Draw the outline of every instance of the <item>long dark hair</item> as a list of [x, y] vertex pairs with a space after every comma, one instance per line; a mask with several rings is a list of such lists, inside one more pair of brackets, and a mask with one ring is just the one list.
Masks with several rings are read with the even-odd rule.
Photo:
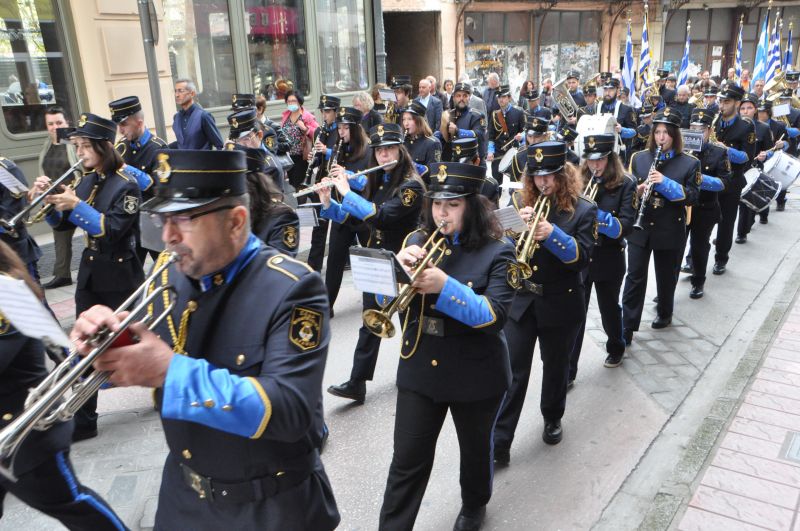
[[[367, 148], [369, 144], [369, 139], [361, 124], [342, 124], [348, 126], [350, 135], [350, 140], [347, 145], [349, 149], [346, 153], [342, 154], [342, 158], [340, 158], [340, 165], [343, 162], [350, 162], [359, 160], [365, 156]], [[337, 129], [337, 140], [339, 138]]]
[[650, 135], [648, 139], [647, 148], [651, 154], [654, 154], [656, 149], [656, 144], [654, 139], [656, 128], [660, 125], [665, 125], [668, 134], [672, 140], [672, 146], [671, 148], [675, 154], [679, 154], [683, 153], [683, 143], [682, 136], [679, 129], [676, 125], [665, 123], [653, 123], [651, 129]]
[[[389, 171], [390, 179], [388, 186], [393, 196], [396, 192], [402, 182], [407, 179], [414, 179], [421, 183], [424, 190], [424, 184], [417, 172], [410, 155], [404, 145], [398, 143], [399, 153], [398, 163]], [[367, 181], [364, 191], [364, 197], [369, 198], [373, 197], [374, 193], [381, 184], [383, 179], [383, 172], [378, 171], [368, 174]], [[379, 165], [374, 148], [371, 155], [369, 167], [374, 167]]]
[[[607, 157], [608, 161], [606, 167], [601, 175], [603, 186], [606, 190], [612, 190], [620, 186], [624, 180], [625, 171], [621, 159], [613, 150]], [[588, 167], [587, 161], [584, 161], [580, 168], [581, 176], [581, 181], [584, 186], [588, 183], [591, 176], [591, 172]]]
[[[493, 212], [494, 206], [486, 197], [480, 194], [471, 194], [464, 197], [466, 204], [462, 219], [462, 229], [459, 235], [460, 246], [469, 251], [479, 249], [485, 245], [492, 239], [501, 239], [503, 231]], [[429, 234], [432, 234], [436, 227], [432, 212], [433, 199], [426, 198], [423, 208], [421, 228]]]
[[261, 172], [249, 172], [246, 176], [247, 187], [250, 200], [251, 228], [255, 230], [267, 219], [269, 218], [273, 211], [284, 207], [291, 208], [281, 203], [283, 195], [274, 182], [268, 176]]
[[101, 158], [101, 163], [100, 167], [92, 168], [93, 170], [106, 176], [112, 175], [122, 168], [124, 164], [122, 157], [114, 147], [112, 143], [106, 140], [101, 140], [90, 138], [88, 139], [92, 148]]
[[[558, 211], [562, 211], [573, 213], [577, 202], [577, 197], [582, 193], [581, 182], [577, 167], [567, 162], [562, 169], [555, 173], [558, 188], [555, 192], [555, 200]], [[526, 171], [523, 181], [524, 185], [522, 192], [523, 199], [525, 206], [533, 206], [538, 198], [542, 193], [535, 184], [534, 177]]]

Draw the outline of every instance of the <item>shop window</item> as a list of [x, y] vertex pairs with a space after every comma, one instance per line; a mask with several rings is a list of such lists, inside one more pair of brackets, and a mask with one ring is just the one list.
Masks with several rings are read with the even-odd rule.
[[255, 94], [264, 95], [267, 100], [282, 100], [287, 90], [297, 90], [303, 94], [308, 94], [310, 90], [304, 9], [302, 0], [286, 0], [278, 4], [272, 0], [246, 0], [245, 7], [247, 15], [247, 38], [251, 72], [252, 90]]
[[367, 89], [369, 84], [367, 42], [364, 3], [359, 0], [316, 0], [316, 15], [322, 73], [322, 93], [333, 93]]
[[165, 24], [165, 32], [167, 40], [173, 80], [188, 78], [195, 82], [197, 89], [197, 100], [204, 108], [230, 106], [231, 93], [235, 92], [235, 69], [227, 0], [163, 0]]
[[41, 131], [46, 130], [44, 115], [47, 108], [57, 104], [75, 116], [75, 95], [67, 74], [70, 70], [65, 52], [64, 39], [57, 20], [55, 2], [51, 0], [13, 0], [5, 2], [0, 10], [0, 103], [6, 128], [13, 134]]
[[579, 12], [557, 11], [549, 13], [539, 20], [540, 51], [539, 74], [540, 79], [551, 78], [554, 82], [560, 80], [571, 70], [577, 70], [584, 80], [599, 71], [599, 62], [600, 18], [596, 12]]

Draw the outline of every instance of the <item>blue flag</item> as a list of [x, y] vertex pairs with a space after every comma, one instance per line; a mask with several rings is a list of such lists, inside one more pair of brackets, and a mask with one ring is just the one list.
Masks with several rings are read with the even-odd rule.
[[690, 46], [690, 39], [691, 21], [689, 20], [687, 25], [687, 29], [685, 47], [677, 82], [678, 86], [685, 84], [687, 82], [689, 74], [688, 71], [689, 62]]

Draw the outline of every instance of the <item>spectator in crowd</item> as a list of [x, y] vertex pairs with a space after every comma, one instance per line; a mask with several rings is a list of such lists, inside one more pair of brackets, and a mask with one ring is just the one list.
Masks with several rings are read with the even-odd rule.
[[432, 86], [427, 77], [420, 80], [418, 85], [419, 91], [418, 97], [414, 100], [420, 103], [426, 107], [426, 118], [431, 130], [437, 130], [440, 126], [443, 109], [441, 100], [431, 94]]
[[443, 103], [444, 108], [446, 109], [450, 107], [450, 102], [453, 93], [454, 83], [451, 79], [446, 79], [443, 84], [445, 97], [447, 99]]
[[180, 108], [173, 118], [173, 129], [177, 140], [169, 146], [180, 149], [222, 149], [224, 144], [223, 138], [216, 126], [212, 115], [194, 101], [197, 95], [195, 82], [187, 78], [183, 78], [176, 81], [174, 90], [176, 103]]
[[500, 86], [500, 79], [498, 74], [492, 71], [487, 78], [487, 83], [488, 87], [483, 91], [482, 98], [486, 107], [486, 116], [490, 116], [493, 111], [500, 108], [497, 99], [497, 93]]
[[437, 79], [432, 75], [430, 75], [425, 78], [430, 82], [431, 86], [430, 90], [432, 95], [438, 98], [441, 103], [443, 108], [447, 105], [448, 101], [447, 95], [438, 88]]
[[304, 152], [310, 150], [310, 146], [313, 141], [315, 131], [319, 126], [313, 114], [303, 108], [304, 98], [299, 92], [290, 89], [285, 95], [284, 100], [287, 106], [287, 110], [283, 111], [280, 128], [286, 136], [289, 142], [289, 154], [294, 164], [288, 173], [289, 182], [295, 189], [299, 189], [304, 178], [308, 163], [308, 153]]
[[524, 109], [528, 109], [528, 99], [527, 95], [535, 88], [535, 83], [530, 80], [526, 80], [521, 86], [518, 98], [518, 106]]
[[361, 122], [361, 124], [365, 131], [369, 131], [373, 127], [383, 122], [383, 118], [374, 108], [374, 101], [369, 93], [363, 91], [355, 94], [353, 98], [353, 106], [362, 112], [363, 116]]

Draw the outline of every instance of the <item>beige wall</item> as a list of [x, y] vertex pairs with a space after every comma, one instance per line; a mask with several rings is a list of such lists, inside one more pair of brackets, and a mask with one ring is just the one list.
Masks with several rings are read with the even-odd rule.
[[[69, 2], [73, 22], [78, 55], [83, 69], [84, 83], [89, 106], [79, 112], [87, 111], [109, 118], [108, 102], [126, 96], [135, 95], [139, 97], [146, 115], [146, 123], [152, 128], [154, 123], [152, 119], [153, 113], [140, 25], [136, 0], [82, 0]], [[162, 24], [160, 42], [156, 49], [162, 100], [168, 132], [172, 135], [170, 126], [175, 108], [166, 40]], [[163, 24], [162, 12], [160, 2], [156, 0], [159, 22]]]

